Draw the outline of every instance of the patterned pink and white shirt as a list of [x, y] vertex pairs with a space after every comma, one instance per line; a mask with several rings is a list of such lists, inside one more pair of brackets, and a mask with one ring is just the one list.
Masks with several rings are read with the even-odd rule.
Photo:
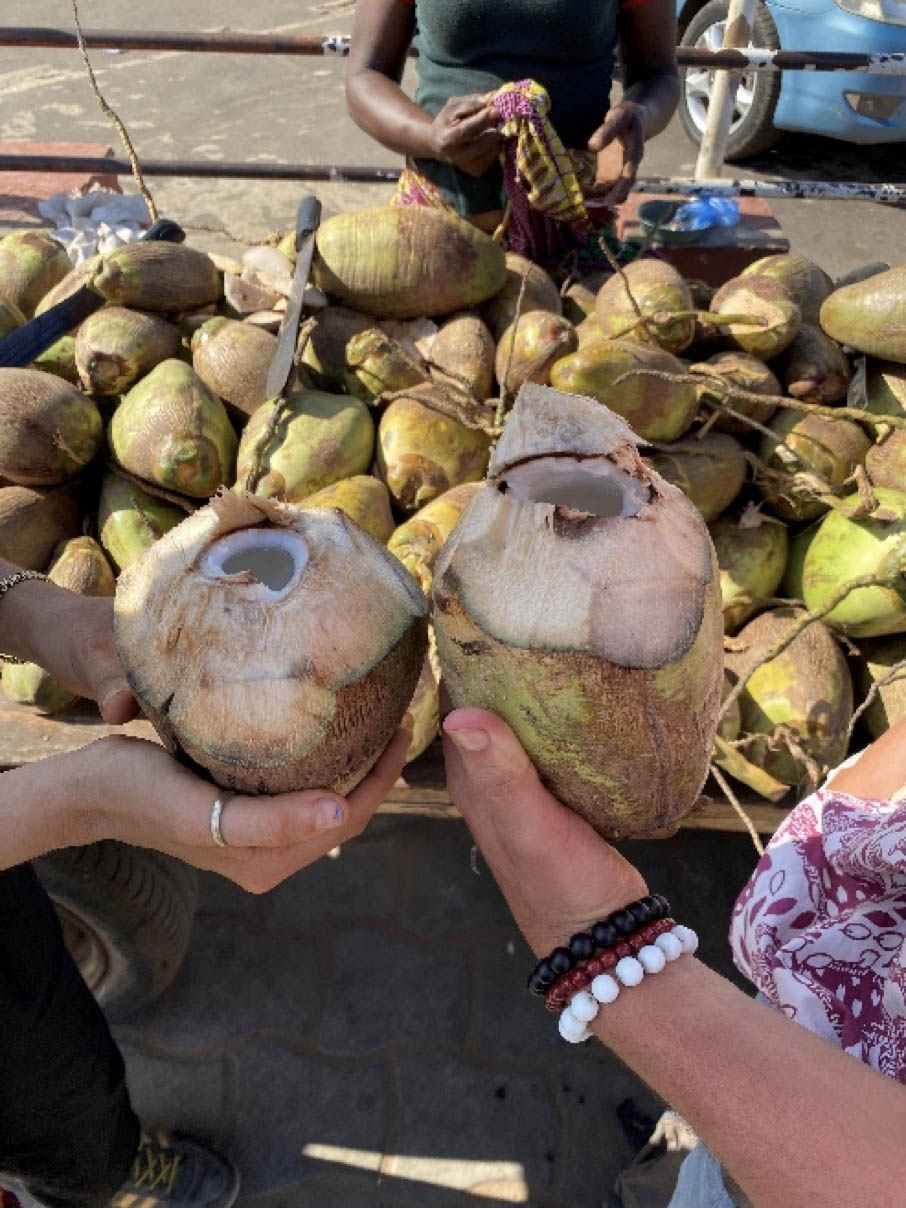
[[729, 937], [737, 967], [777, 1007], [794, 1020], [892, 1078], [906, 1084], [906, 790], [888, 802], [863, 799], [836, 792], [830, 782], [802, 802], [780, 826], [735, 905]]

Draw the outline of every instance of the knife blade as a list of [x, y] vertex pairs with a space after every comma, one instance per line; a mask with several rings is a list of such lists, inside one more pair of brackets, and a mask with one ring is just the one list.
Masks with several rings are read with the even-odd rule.
[[[29, 320], [0, 341], [0, 367], [25, 367], [31, 364], [39, 355], [105, 303], [104, 297], [86, 284], [43, 313]], [[171, 219], [159, 219], [139, 237], [141, 241], [184, 242], [186, 232]]]
[[300, 202], [297, 213], [295, 239], [296, 261], [290, 293], [278, 334], [276, 348], [268, 370], [265, 394], [268, 400], [278, 397], [284, 390], [292, 370], [303, 303], [303, 297], [314, 252], [316, 235], [321, 213], [321, 202], [312, 195], [306, 195]]

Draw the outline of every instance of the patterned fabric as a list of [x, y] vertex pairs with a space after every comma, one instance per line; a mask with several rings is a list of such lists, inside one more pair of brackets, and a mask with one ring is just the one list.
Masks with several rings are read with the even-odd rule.
[[735, 905], [729, 936], [737, 967], [787, 1016], [888, 1076], [906, 1084], [906, 800], [870, 801], [834, 791], [831, 782], [801, 803], [779, 828]]
[[444, 196], [442, 191], [435, 183], [418, 171], [419, 170], [409, 160], [400, 175], [395, 192], [389, 204], [399, 206], [415, 205], [456, 212]]

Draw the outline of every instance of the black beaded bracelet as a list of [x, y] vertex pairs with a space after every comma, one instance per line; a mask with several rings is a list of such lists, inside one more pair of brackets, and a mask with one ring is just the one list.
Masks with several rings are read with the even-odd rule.
[[566, 946], [556, 948], [532, 970], [527, 982], [528, 989], [537, 996], [544, 996], [554, 983], [600, 951], [611, 948], [620, 941], [626, 939], [643, 926], [671, 915], [671, 906], [661, 894], [649, 895], [614, 912], [592, 926], [588, 931], [575, 934]]

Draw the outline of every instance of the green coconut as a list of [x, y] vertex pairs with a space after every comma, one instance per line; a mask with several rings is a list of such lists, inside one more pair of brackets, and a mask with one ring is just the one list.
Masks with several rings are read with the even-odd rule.
[[390, 507], [390, 497], [386, 486], [372, 475], [359, 474], [329, 485], [305, 497], [299, 505], [302, 509], [325, 508], [338, 508], [381, 543], [386, 544], [394, 531], [395, 524]]
[[0, 299], [13, 305], [26, 317], [30, 317], [43, 296], [72, 270], [72, 266], [63, 245], [43, 230], [27, 229], [13, 232], [0, 239]]
[[801, 311], [803, 323], [817, 325], [822, 304], [834, 289], [834, 281], [814, 262], [797, 253], [775, 254], [760, 259], [745, 267], [741, 276], [759, 275], [772, 277], [783, 285]]
[[109, 427], [109, 444], [119, 464], [140, 478], [164, 488], [197, 498], [207, 498], [233, 477], [238, 442], [224, 406], [189, 365], [178, 359], [168, 359], [160, 363], [131, 389], [115, 411]]
[[[637, 341], [654, 344], [675, 355], [681, 353], [690, 346], [694, 335], [693, 302], [689, 287], [675, 268], [664, 260], [642, 259], [631, 263], [610, 278], [597, 293], [596, 314], [599, 326], [607, 338], [627, 337]], [[651, 319], [651, 324], [639, 325], [640, 316]]]
[[835, 290], [823, 304], [820, 314], [820, 323], [825, 332], [840, 343], [872, 356], [906, 364], [906, 264], [872, 276], [865, 280]]
[[[367, 406], [358, 399], [311, 390], [299, 390], [289, 395], [275, 430], [271, 433], [276, 402], [270, 401], [256, 411], [243, 432], [237, 460], [237, 488], [288, 502], [297, 502], [325, 487], [368, 471], [374, 451], [374, 425]], [[251, 480], [260, 462], [261, 476], [256, 486]]]
[[736, 517], [724, 516], [716, 519], [709, 526], [719, 568], [725, 632], [732, 634], [763, 607], [764, 602], [775, 596], [782, 580], [788, 554], [788, 533], [784, 524], [758, 516], [755, 523], [742, 523]]
[[787, 475], [819, 475], [830, 483], [829, 489], [805, 480], [774, 483], [768, 478], [762, 486], [767, 507], [784, 520], [799, 522], [811, 520], [825, 512], [829, 505], [819, 492], [843, 485], [857, 467], [863, 464], [872, 443], [860, 426], [850, 420], [784, 409], [768, 424], [776, 439], [762, 437], [758, 455], [769, 468]]
[[596, 314], [591, 314], [577, 324], [576, 329], [577, 344], [578, 348], [582, 348], [589, 344], [605, 339], [598, 322]]
[[445, 387], [462, 392], [469, 398], [483, 401], [492, 396], [494, 383], [495, 344], [494, 339], [486, 323], [476, 312], [463, 311], [449, 317], [444, 321], [432, 343], [430, 354], [430, 372], [433, 379]]
[[743, 448], [734, 437], [723, 433], [712, 433], [702, 437], [697, 437], [671, 443], [669, 447], [652, 454], [648, 459], [660, 476], [681, 490], [694, 505], [707, 523], [719, 516], [736, 498], [745, 482], [747, 463]]
[[97, 407], [91, 399], [60, 378], [32, 369], [0, 368], [0, 477], [22, 485], [54, 485], [68, 480], [85, 468], [95, 457], [103, 443], [103, 423]]
[[76, 361], [80, 378], [85, 389], [91, 393], [106, 396], [122, 394], [163, 360], [178, 356], [181, 349], [181, 337], [177, 327], [158, 316], [117, 306], [107, 306], [87, 317], [80, 326], [76, 340]]
[[809, 525], [795, 532], [788, 530], [789, 542], [786, 566], [780, 588], [783, 598], [792, 601], [804, 601], [803, 575], [805, 558], [812, 541], [820, 528], [822, 517]]
[[718, 289], [711, 302], [710, 311], [716, 315], [751, 317], [751, 321], [729, 322], [723, 328], [725, 336], [735, 347], [767, 362], [782, 353], [792, 342], [801, 327], [802, 319], [800, 310], [783, 285], [776, 278], [759, 275], [748, 275], [731, 279]]
[[397, 506], [407, 512], [416, 511], [452, 487], [462, 483], [478, 481], [484, 477], [488, 462], [490, 439], [482, 430], [470, 428], [431, 404], [437, 397], [438, 386], [432, 384], [415, 388], [390, 403], [381, 419], [378, 429], [376, 456], [378, 472], [386, 483]]
[[494, 710], [513, 727], [548, 788], [608, 838], [622, 838], [672, 827], [695, 804], [708, 770], [722, 688], [722, 621], [717, 569], [706, 527], [686, 498], [641, 462], [637, 437], [623, 420], [594, 402], [528, 383], [521, 391], [494, 452], [490, 475], [447, 541], [437, 563], [434, 578], [435, 629], [444, 682], [456, 707], [471, 705]]
[[523, 313], [519, 320], [506, 329], [497, 346], [495, 365], [497, 380], [502, 391], [514, 395], [526, 380], [547, 385], [553, 363], [577, 350], [578, 344], [575, 328], [566, 317], [539, 310]]
[[454, 487], [435, 498], [396, 529], [388, 541], [388, 550], [395, 555], [418, 581], [426, 593], [430, 591], [435, 564], [443, 546], [461, 516], [481, 488], [481, 482], [467, 482]]
[[162, 536], [186, 517], [186, 509], [165, 501], [114, 472], [104, 474], [98, 505], [97, 530], [100, 542], [118, 570], [122, 571], [133, 563]]
[[[740, 698], [741, 735], [762, 735], [745, 748], [747, 758], [779, 781], [790, 786], [802, 787], [810, 780], [807, 764], [793, 752], [778, 727], [788, 727], [791, 739], [816, 766], [819, 774], [840, 764], [846, 752], [847, 730], [853, 710], [853, 687], [845, 657], [828, 628], [819, 621], [809, 624], [783, 652], [751, 672]], [[746, 677], [761, 657], [804, 615], [802, 610], [784, 607], [765, 612], [748, 623], [738, 634], [735, 643], [746, 648], [726, 655], [727, 668], [735, 679]]]
[[[101, 596], [112, 597], [115, 593], [115, 578], [102, 549], [92, 538], [84, 536], [65, 541], [56, 551], [48, 575], [50, 581], [67, 590], [81, 595], [94, 597]], [[4, 664], [2, 675], [2, 690], [10, 700], [35, 708], [42, 713], [53, 714], [67, 709], [78, 699], [78, 695], [62, 684], [36, 663]]]
[[[503, 286], [482, 309], [482, 317], [490, 329], [496, 343], [516, 318], [517, 310], [522, 314], [535, 310], [544, 310], [554, 314], [562, 314], [562, 302], [558, 288], [552, 279], [542, 267], [515, 252], [507, 251], [505, 255], [505, 278]], [[520, 292], [522, 296], [521, 308], [519, 304]]]
[[266, 401], [266, 377], [277, 346], [276, 336], [252, 324], [217, 316], [205, 320], [193, 335], [191, 343], [193, 368], [206, 386], [220, 397], [234, 417], [242, 422]]
[[325, 391], [341, 392], [345, 390], [347, 369], [346, 350], [349, 341], [356, 335], [374, 326], [374, 319], [342, 306], [328, 306], [315, 315], [310, 335], [300, 355], [300, 364], [305, 367], [314, 386]]
[[623, 339], [592, 342], [554, 364], [550, 375], [551, 385], [559, 391], [594, 398], [627, 420], [639, 437], [646, 440], [674, 441], [689, 428], [697, 412], [698, 398], [695, 385], [687, 382], [667, 382], [646, 374], [628, 378], [617, 385], [617, 379], [632, 371], [645, 370], [681, 376], [684, 368], [672, 354], [648, 344]]
[[323, 222], [318, 231], [311, 278], [314, 285], [336, 301], [380, 318], [413, 318], [443, 315], [483, 303], [505, 285], [506, 273], [503, 250], [489, 236], [453, 214], [430, 208], [388, 206], [339, 214]]
[[[900, 576], [897, 586], [868, 586], [852, 590], [825, 617], [826, 622], [850, 637], [875, 637], [906, 631], [906, 492], [876, 487], [874, 493], [879, 506], [869, 517], [850, 519], [840, 511], [832, 511], [825, 516], [806, 554], [803, 570], [804, 600], [810, 611], [824, 606], [848, 583], [864, 576]], [[843, 502], [855, 509], [860, 497], [854, 493]]]
[[25, 317], [21, 310], [13, 303], [0, 298], [0, 341], [26, 322]]
[[795, 338], [782, 355], [778, 366], [787, 394], [802, 401], [826, 405], [838, 402], [846, 397], [852, 374], [849, 363], [840, 346], [817, 326], [805, 322]]
[[377, 327], [372, 327], [351, 337], [346, 348], [346, 363], [348, 367], [345, 380], [348, 392], [368, 403], [375, 403], [384, 393], [394, 393], [425, 382], [429, 379], [427, 367], [406, 350], [401, 343]]
[[[716, 378], [748, 393], [776, 397], [782, 394], [782, 387], [771, 369], [758, 359], [740, 351], [725, 351], [713, 355], [703, 362], [693, 364], [689, 371], [707, 378]], [[740, 397], [726, 390], [712, 387], [705, 381], [697, 387], [699, 402], [723, 402], [741, 416], [745, 416], [762, 425], [767, 423], [775, 412], [777, 405], [776, 401], [761, 401]], [[740, 418], [721, 410], [714, 421], [713, 428], [740, 436], [749, 435], [753, 430], [753, 425]]]
[[43, 571], [47, 565], [55, 546], [61, 541], [77, 535], [80, 529], [80, 511], [78, 495], [70, 486], [40, 489], [16, 485], [0, 486], [0, 557], [26, 569]]
[[31, 368], [55, 375], [75, 386], [81, 386], [76, 359], [76, 338], [71, 335], [64, 335], [41, 353], [32, 364]]
[[876, 739], [906, 717], [906, 664], [906, 644], [906, 635], [895, 635], [890, 637], [865, 640], [858, 645], [860, 653], [856, 663], [856, 685], [860, 698], [864, 701], [873, 686], [877, 685], [872, 701], [860, 716], [872, 738]]
[[93, 286], [107, 301], [120, 305], [153, 312], [174, 313], [192, 311], [218, 301], [222, 293], [221, 276], [210, 257], [184, 244], [153, 241], [126, 244], [104, 255], [92, 279]]

